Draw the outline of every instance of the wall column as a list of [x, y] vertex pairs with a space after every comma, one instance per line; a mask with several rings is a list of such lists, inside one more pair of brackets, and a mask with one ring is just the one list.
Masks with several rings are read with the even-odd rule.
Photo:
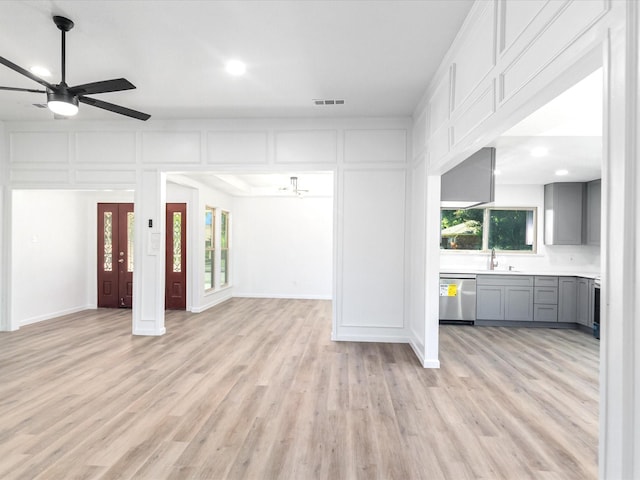
[[640, 171], [638, 167], [640, 102], [638, 55], [640, 51], [638, 30], [640, 11], [636, 2], [627, 2], [626, 24], [610, 31], [606, 44], [605, 63], [605, 109], [604, 137], [602, 246], [603, 262], [601, 299], [600, 438], [599, 478], [623, 479], [640, 478], [640, 356], [637, 352], [640, 347], [640, 308], [638, 282], [640, 278], [640, 197], [637, 192], [640, 181]]
[[135, 228], [133, 290], [133, 308], [132, 331], [133, 335], [162, 335], [166, 332], [164, 323], [165, 285], [165, 227], [166, 175], [156, 170], [144, 170], [138, 173], [135, 197]]
[[11, 230], [10, 226], [11, 218], [11, 212], [10, 189], [0, 184], [0, 331], [10, 331], [18, 329], [17, 325], [12, 325], [11, 312], [11, 283], [10, 279], [11, 273], [11, 256], [10, 252], [11, 238]]
[[425, 301], [425, 342], [424, 367], [431, 368], [439, 368], [439, 284], [440, 260], [440, 213], [441, 179], [440, 175], [428, 175], [426, 189], [426, 265], [425, 286], [426, 290]]

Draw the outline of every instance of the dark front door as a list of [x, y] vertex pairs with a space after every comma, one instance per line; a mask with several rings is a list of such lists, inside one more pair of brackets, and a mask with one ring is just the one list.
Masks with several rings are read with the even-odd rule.
[[133, 255], [134, 225], [134, 205], [130, 203], [99, 203], [98, 209], [98, 307], [117, 308], [132, 308], [132, 293], [134, 259]]
[[177, 309], [182, 310], [186, 309], [186, 204], [182, 203], [167, 203], [166, 210], [166, 252], [165, 309]]

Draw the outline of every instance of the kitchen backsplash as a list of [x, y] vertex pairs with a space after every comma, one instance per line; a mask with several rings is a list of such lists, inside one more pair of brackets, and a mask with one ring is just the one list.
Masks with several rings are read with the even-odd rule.
[[[548, 271], [572, 273], [597, 273], [601, 271], [600, 258], [600, 247], [594, 246], [545, 246], [540, 249], [544, 251], [534, 254], [497, 254], [498, 265], [497, 270], [507, 270], [510, 265], [517, 271], [538, 271], [543, 272]], [[448, 251], [440, 253], [440, 270], [451, 269], [459, 270], [463, 269], [480, 270], [488, 269], [490, 255], [486, 253], [478, 254], [472, 253], [452, 252]]]

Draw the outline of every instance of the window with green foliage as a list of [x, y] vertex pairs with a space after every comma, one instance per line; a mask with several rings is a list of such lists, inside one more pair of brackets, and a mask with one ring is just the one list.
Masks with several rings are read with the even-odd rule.
[[523, 209], [509, 208], [474, 208], [463, 210], [441, 209], [441, 249], [467, 251], [488, 251], [493, 249], [497, 251], [536, 252], [535, 237], [535, 224], [536, 208]]
[[205, 290], [214, 288], [215, 244], [215, 209], [212, 207], [205, 207], [205, 257], [204, 280], [204, 286]]
[[229, 212], [221, 211], [220, 234], [220, 249], [221, 253], [220, 264], [220, 286], [226, 286], [229, 282], [229, 274], [228, 276], [229, 268]]

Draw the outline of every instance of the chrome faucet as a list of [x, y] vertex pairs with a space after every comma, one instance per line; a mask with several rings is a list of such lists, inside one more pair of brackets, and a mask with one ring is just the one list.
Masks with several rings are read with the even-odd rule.
[[498, 265], [498, 263], [496, 255], [495, 248], [492, 248], [491, 250], [490, 263], [490, 267], [489, 265], [490, 270], [494, 270]]

